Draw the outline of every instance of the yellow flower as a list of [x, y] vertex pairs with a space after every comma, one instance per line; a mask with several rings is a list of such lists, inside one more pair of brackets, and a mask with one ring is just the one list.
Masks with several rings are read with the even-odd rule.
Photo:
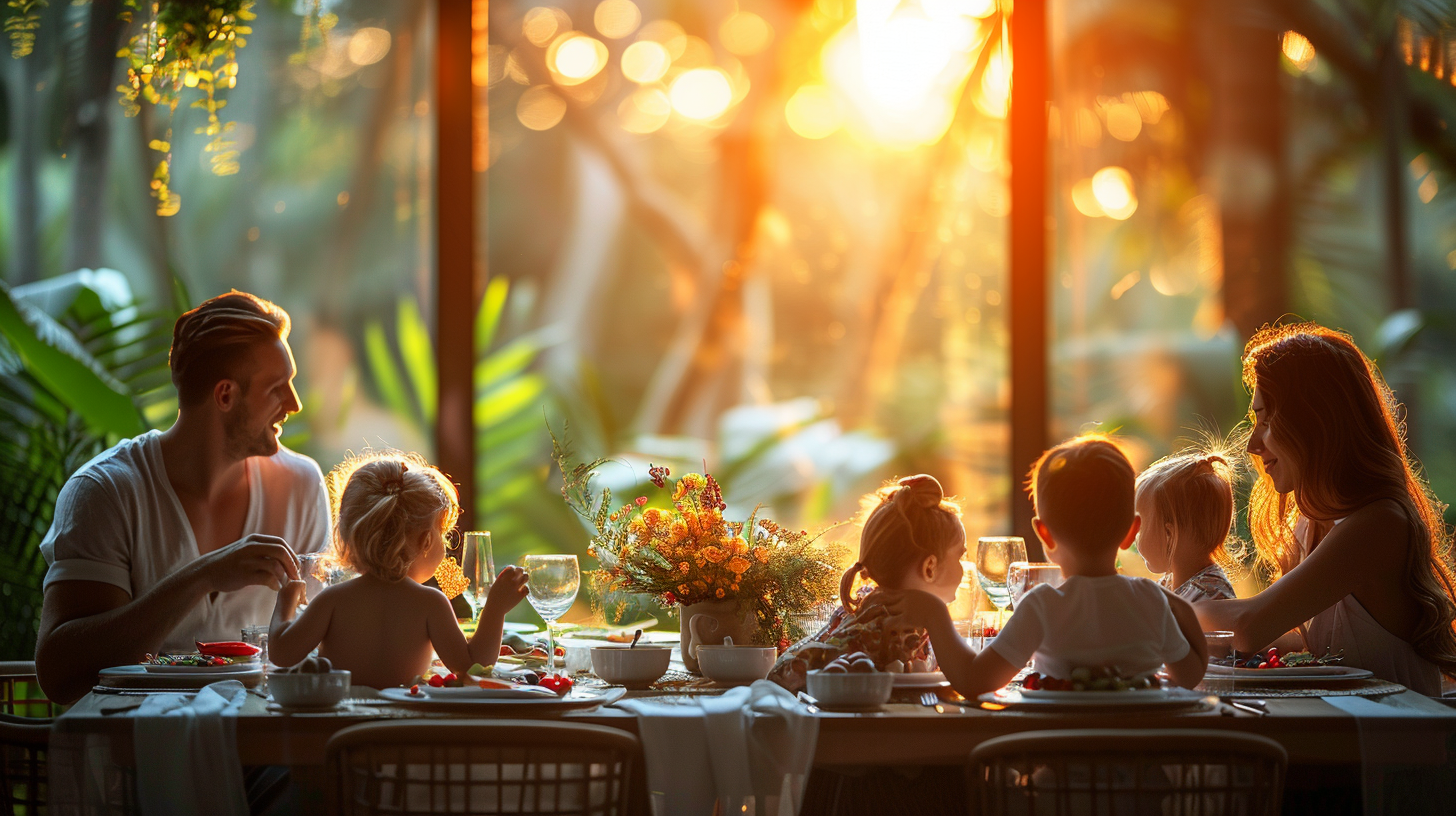
[[655, 532], [668, 525], [669, 515], [664, 511], [658, 508], [648, 508], [642, 515], [642, 520], [646, 527]]
[[734, 556], [727, 564], [728, 569], [737, 575], [741, 575], [749, 569], [751, 565], [749, 561], [741, 556]]

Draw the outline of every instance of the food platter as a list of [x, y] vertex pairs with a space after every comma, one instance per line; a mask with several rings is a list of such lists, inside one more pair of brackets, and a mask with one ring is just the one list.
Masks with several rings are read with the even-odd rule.
[[980, 695], [977, 699], [982, 702], [1025, 711], [1087, 710], [1094, 709], [1120, 713], [1150, 710], [1193, 708], [1208, 710], [1216, 704], [1216, 699], [1191, 690], [1179, 688], [1112, 691], [1026, 691], [1010, 687]]
[[1358, 680], [1373, 677], [1373, 671], [1347, 666], [1302, 666], [1258, 669], [1236, 668], [1214, 664], [1208, 667], [1207, 675], [1257, 683], [1341, 681]]
[[501, 716], [524, 716], [560, 713], [573, 710], [589, 709], [611, 704], [625, 695], [626, 690], [618, 687], [603, 688], [575, 688], [564, 697], [551, 696], [511, 697], [497, 697], [453, 698], [411, 695], [408, 689], [400, 688], [383, 689], [379, 693], [380, 699], [371, 701], [375, 704], [396, 704], [424, 711]]

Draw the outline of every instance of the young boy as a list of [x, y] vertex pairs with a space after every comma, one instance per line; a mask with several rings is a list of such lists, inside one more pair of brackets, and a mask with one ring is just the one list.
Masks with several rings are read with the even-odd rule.
[[1132, 546], [1141, 522], [1134, 512], [1135, 474], [1124, 453], [1106, 436], [1084, 434], [1048, 450], [1032, 469], [1031, 494], [1037, 517], [1032, 521], [1049, 559], [1061, 566], [1065, 579], [1060, 587], [1039, 584], [1024, 596], [998, 637], [979, 654], [957, 635], [944, 602], [924, 592], [885, 593], [887, 611], [911, 625], [927, 629], [941, 668], [955, 689], [969, 698], [999, 688], [1011, 680], [1030, 658], [1041, 675], [1069, 680], [1076, 668], [1114, 667], [1119, 676], [1128, 678], [1166, 665], [1174, 683], [1191, 688], [1200, 682], [1206, 668], [1207, 646], [1191, 606], [1149, 580], [1116, 573], [1117, 552]]

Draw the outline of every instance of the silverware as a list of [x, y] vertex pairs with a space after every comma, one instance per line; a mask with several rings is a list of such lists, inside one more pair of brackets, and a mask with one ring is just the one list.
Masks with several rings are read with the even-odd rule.
[[797, 693], [797, 699], [805, 704], [807, 712], [811, 714], [818, 714], [821, 710], [816, 699], [802, 691]]
[[639, 628], [635, 632], [633, 639], [628, 649], [634, 648], [643, 635], [643, 630]]
[[935, 709], [937, 713], [945, 713], [946, 709], [943, 702], [935, 691], [928, 690], [921, 693], [919, 700], [921, 705], [927, 707]]
[[1269, 712], [1263, 700], [1246, 700], [1235, 698], [1220, 697], [1220, 702], [1234, 709], [1256, 716], [1267, 716]]

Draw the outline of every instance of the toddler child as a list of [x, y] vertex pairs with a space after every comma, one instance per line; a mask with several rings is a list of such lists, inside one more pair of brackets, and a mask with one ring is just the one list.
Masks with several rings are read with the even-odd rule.
[[946, 677], [961, 694], [971, 697], [999, 688], [1014, 678], [1030, 657], [1041, 675], [1069, 680], [1074, 669], [1112, 668], [1119, 677], [1130, 678], [1166, 665], [1175, 684], [1191, 688], [1201, 681], [1206, 667], [1206, 644], [1191, 606], [1149, 580], [1116, 573], [1117, 552], [1132, 545], [1140, 523], [1134, 511], [1135, 473], [1122, 451], [1106, 436], [1085, 434], [1047, 450], [1032, 469], [1030, 488], [1036, 516], [1032, 523], [1049, 559], [1061, 566], [1065, 579], [1060, 586], [1038, 585], [1020, 599], [1013, 614], [993, 643], [978, 653], [957, 635], [943, 600], [921, 592], [887, 593], [884, 603], [899, 624], [926, 628]]
[[1138, 552], [1151, 571], [1163, 574], [1160, 584], [1189, 603], [1206, 600], [1231, 599], [1237, 597], [1221, 564], [1232, 564], [1227, 545], [1234, 514], [1233, 470], [1228, 461], [1218, 454], [1184, 453], [1167, 457], [1151, 465], [1137, 478], [1135, 508], [1142, 522], [1136, 541]]
[[446, 534], [453, 528], [460, 511], [455, 487], [442, 473], [415, 454], [386, 453], [344, 463], [336, 473], [353, 468], [338, 503], [335, 536], [336, 556], [359, 573], [359, 577], [326, 588], [297, 615], [297, 608], [306, 601], [303, 581], [291, 581], [279, 592], [269, 632], [270, 661], [279, 666], [290, 666], [304, 659], [315, 646], [337, 668], [352, 671], [352, 683], [380, 688], [405, 685], [431, 668], [433, 650], [449, 670], [463, 677], [475, 663], [492, 664], [498, 656], [505, 614], [526, 595], [526, 574], [518, 567], [503, 568], [490, 590], [473, 637], [466, 641], [447, 597], [439, 589], [423, 586], [444, 558]]
[[[865, 652], [882, 671], [928, 671], [932, 663], [924, 630], [898, 631], [885, 630], [886, 609], [875, 601], [881, 589], [916, 589], [945, 604], [953, 602], [964, 573], [961, 560], [966, 550], [959, 506], [944, 497], [940, 483], [933, 477], [923, 474], [905, 478], [864, 497], [858, 560], [846, 570], [841, 581], [841, 604], [824, 628], [789, 648], [779, 659], [768, 677], [793, 692], [805, 688], [807, 670], [822, 668], [842, 653]], [[876, 588], [862, 587], [857, 594], [853, 583], [861, 576], [873, 582]]]

